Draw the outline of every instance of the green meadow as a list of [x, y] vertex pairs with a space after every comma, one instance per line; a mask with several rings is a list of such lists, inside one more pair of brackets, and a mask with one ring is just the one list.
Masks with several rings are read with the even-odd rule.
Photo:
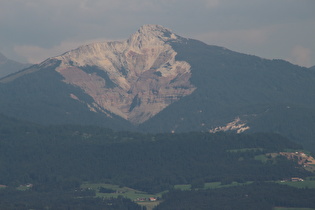
[[283, 184], [294, 187], [299, 188], [310, 188], [315, 189], [315, 180], [303, 180], [305, 181], [295, 182], [290, 181], [282, 182], [279, 181], [275, 183]]
[[[132, 200], [136, 200], [138, 198], [147, 198], [147, 199], [151, 197], [161, 197], [161, 194], [149, 194], [141, 191], [126, 187], [122, 187], [117, 185], [100, 183], [85, 183], [81, 185], [81, 188], [86, 189], [90, 189], [95, 190], [97, 198], [98, 197], [108, 198], [122, 196], [128, 198]], [[99, 192], [99, 190], [101, 187], [114, 190], [117, 191], [114, 193], [103, 193]]]

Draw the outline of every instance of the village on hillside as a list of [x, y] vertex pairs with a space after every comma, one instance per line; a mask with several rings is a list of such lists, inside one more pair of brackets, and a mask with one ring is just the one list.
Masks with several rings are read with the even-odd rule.
[[296, 160], [298, 164], [303, 166], [306, 170], [313, 172], [315, 171], [315, 159], [310, 155], [306, 154], [303, 152], [298, 151], [296, 152], [280, 152], [279, 155], [284, 156], [289, 159], [292, 160]]

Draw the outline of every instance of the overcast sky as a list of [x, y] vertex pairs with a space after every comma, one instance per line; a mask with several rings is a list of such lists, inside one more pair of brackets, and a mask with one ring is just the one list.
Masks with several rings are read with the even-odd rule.
[[315, 0], [0, 0], [0, 51], [9, 58], [22, 62], [38, 63], [49, 57], [58, 55], [84, 44], [99, 41], [127, 39], [133, 33], [137, 31], [139, 27], [145, 24], [158, 24], [170, 29], [175, 33], [184, 37], [198, 39], [208, 44], [222, 46], [235, 51], [272, 59], [284, 59], [299, 65], [309, 67], [315, 65]]

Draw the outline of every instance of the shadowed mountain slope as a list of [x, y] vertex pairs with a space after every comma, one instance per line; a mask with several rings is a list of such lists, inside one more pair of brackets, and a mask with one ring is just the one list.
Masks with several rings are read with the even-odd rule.
[[315, 119], [315, 72], [310, 68], [304, 68], [282, 60], [270, 60], [229, 50], [222, 47], [208, 45], [199, 41], [180, 37], [168, 29], [155, 25], [144, 25], [126, 41], [97, 43], [83, 46], [59, 56], [48, 59], [42, 63], [0, 80], [0, 111], [8, 115], [41, 123], [59, 123], [96, 124], [120, 130], [135, 130], [147, 132], [172, 132], [195, 131], [217, 132], [221, 131], [248, 132], [265, 131], [279, 133], [315, 149], [314, 137]]

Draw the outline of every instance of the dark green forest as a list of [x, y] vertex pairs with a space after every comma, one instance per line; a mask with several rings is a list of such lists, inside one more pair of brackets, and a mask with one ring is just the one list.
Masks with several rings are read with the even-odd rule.
[[117, 198], [111, 198], [107, 199], [95, 198], [95, 192], [93, 191], [68, 192], [62, 191], [39, 192], [35, 190], [20, 191], [10, 188], [0, 190], [0, 209], [9, 210], [9, 209], [16, 210], [31, 210], [29, 209], [38, 210], [46, 209], [49, 210], [115, 210], [122, 210], [126, 209], [131, 210], [144, 210], [146, 209], [131, 201], [121, 196]]
[[[292, 177], [305, 177], [313, 175], [293, 161], [281, 156], [265, 162], [255, 159], [256, 156], [288, 149], [295, 150], [302, 150], [301, 146], [279, 135], [267, 133], [245, 134], [219, 133], [214, 134], [198, 132], [194, 132], [178, 134], [145, 134], [126, 132], [118, 132], [98, 127], [69, 125], [43, 126], [20, 121], [0, 115], [0, 185], [8, 185], [6, 189], [0, 190], [3, 196], [0, 205], [13, 209], [19, 209], [11, 206], [9, 200], [13, 198], [15, 204], [27, 209], [31, 207], [35, 209], [41, 209], [40, 205], [46, 205], [54, 209], [52, 203], [58, 204], [64, 209], [78, 209], [90, 202], [95, 202], [96, 210], [98, 205], [106, 207], [98, 209], [110, 209], [106, 203], [118, 202], [118, 205], [133, 205], [121, 198], [110, 201], [106, 201], [95, 199], [92, 192], [86, 192], [79, 188], [83, 182], [97, 183], [109, 183], [129, 187], [146, 192], [155, 193], [173, 189], [175, 184], [189, 184], [209, 182], [219, 182], [227, 184], [235, 181], [240, 183], [248, 181], [259, 182], [286, 179]], [[25, 192], [19, 192], [12, 189], [29, 183], [33, 184], [32, 188]], [[42, 196], [47, 196], [42, 198], [46, 202], [38, 204], [38, 199]], [[83, 199], [76, 200], [77, 196]], [[36, 203], [39, 207], [33, 207]], [[140, 207], [136, 205], [134, 209]]]
[[212, 190], [197, 190], [189, 191], [173, 190], [163, 196], [164, 201], [155, 210], [191, 210], [189, 209], [207, 210], [211, 209], [216, 210], [224, 209], [225, 210], [241, 210], [248, 209], [267, 210], [271, 210], [275, 207], [315, 208], [315, 189], [300, 189], [272, 183], [255, 182], [254, 184], [235, 187], [223, 188]]

